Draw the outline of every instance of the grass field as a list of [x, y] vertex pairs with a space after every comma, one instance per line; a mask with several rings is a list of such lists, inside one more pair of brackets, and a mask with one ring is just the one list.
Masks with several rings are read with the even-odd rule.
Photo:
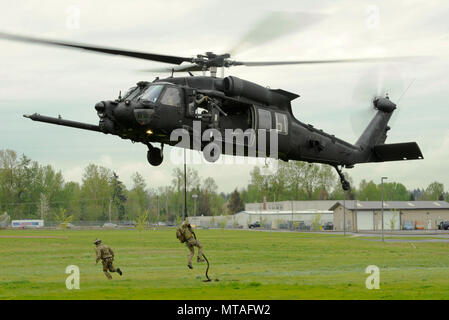
[[[206, 265], [195, 263], [193, 271], [186, 268], [188, 249], [176, 239], [174, 229], [137, 231], [133, 230], [71, 230], [61, 231], [39, 230], [0, 230], [0, 299], [449, 299], [449, 243], [403, 242], [399, 243], [377, 242], [342, 235], [234, 230], [197, 230], [197, 234], [211, 263], [210, 276], [220, 281], [203, 283]], [[113, 280], [108, 281], [102, 272], [101, 263], [95, 266], [95, 260], [93, 240], [98, 237], [113, 248], [116, 254], [115, 264], [124, 271], [123, 277], [113, 273]], [[69, 265], [78, 265], [81, 273], [80, 290], [67, 290], [65, 286], [65, 268]], [[368, 290], [365, 286], [365, 268], [369, 265], [377, 265], [380, 269], [380, 290]]]

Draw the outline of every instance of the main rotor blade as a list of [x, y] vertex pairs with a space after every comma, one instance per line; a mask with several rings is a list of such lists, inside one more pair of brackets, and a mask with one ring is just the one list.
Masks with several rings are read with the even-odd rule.
[[233, 61], [231, 65], [255, 66], [263, 66], [284, 65], [307, 64], [318, 64], [341, 63], [347, 63], [370, 62], [379, 62], [409, 60], [417, 57], [409, 56], [403, 57], [391, 57], [369, 58], [340, 59], [318, 60], [309, 60], [287, 61], [273, 61], [247, 62]]
[[324, 15], [315, 13], [297, 12], [292, 12], [274, 11], [266, 15], [251, 28], [229, 52], [234, 55], [243, 51], [270, 41], [306, 28], [322, 19]]
[[147, 72], [179, 72], [198, 71], [202, 71], [203, 69], [201, 66], [193, 64], [189, 64], [189, 65], [182, 66], [170, 68], [155, 68], [142, 70], [142, 71]]
[[19, 35], [9, 34], [11, 33], [0, 32], [0, 39], [4, 39], [9, 40], [46, 45], [59, 46], [69, 48], [74, 48], [114, 55], [118, 55], [148, 60], [180, 65], [183, 62], [191, 62], [192, 58], [176, 56], [164, 55], [149, 53], [134, 51], [123, 50], [119, 49], [95, 46], [80, 43], [59, 41]]

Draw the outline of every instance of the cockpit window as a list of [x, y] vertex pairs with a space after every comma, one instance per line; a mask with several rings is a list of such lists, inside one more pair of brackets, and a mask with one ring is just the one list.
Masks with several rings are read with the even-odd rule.
[[140, 99], [145, 100], [151, 101], [152, 102], [156, 102], [159, 97], [164, 86], [162, 85], [152, 85], [146, 89], [144, 93], [140, 96]]
[[161, 99], [160, 103], [166, 105], [178, 107], [182, 106], [181, 105], [181, 96], [180, 91], [178, 88], [174, 87], [167, 87]]
[[133, 87], [132, 87], [127, 91], [123, 97], [123, 99], [131, 100], [131, 99], [135, 98], [139, 94], [141, 90], [136, 86], [135, 86]]

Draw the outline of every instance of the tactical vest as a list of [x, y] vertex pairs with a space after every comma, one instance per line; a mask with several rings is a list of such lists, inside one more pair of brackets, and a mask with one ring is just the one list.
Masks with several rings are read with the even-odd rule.
[[181, 227], [177, 228], [176, 232], [176, 236], [178, 240], [182, 243], [186, 242], [186, 239], [183, 231]]
[[179, 239], [181, 243], [183, 243], [187, 241], [191, 238], [193, 237], [193, 235], [191, 231], [189, 230], [188, 225], [184, 224], [181, 227], [177, 228], [176, 233], [177, 238]]
[[97, 249], [100, 253], [101, 260], [102, 259], [104, 259], [113, 257], [111, 253], [110, 248], [106, 245], [100, 245]]

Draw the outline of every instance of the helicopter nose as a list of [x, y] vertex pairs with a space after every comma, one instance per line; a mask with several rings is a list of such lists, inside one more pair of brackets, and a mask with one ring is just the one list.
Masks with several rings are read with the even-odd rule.
[[101, 102], [99, 102], [95, 105], [95, 109], [99, 112], [104, 112], [105, 110], [105, 104], [102, 100]]

